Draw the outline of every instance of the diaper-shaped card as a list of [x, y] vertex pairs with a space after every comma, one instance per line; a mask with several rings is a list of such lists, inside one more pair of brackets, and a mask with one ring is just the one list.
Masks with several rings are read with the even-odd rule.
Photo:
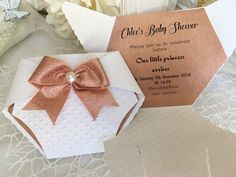
[[121, 131], [127, 127], [132, 120], [144, 101], [144, 97], [140, 89], [119, 52], [111, 52], [109, 53], [77, 54], [39, 57], [21, 60], [8, 97], [7, 105], [3, 112], [23, 133], [36, 148], [49, 159], [94, 153], [104, 152], [103, 141], [115, 136]]
[[[158, 13], [142, 14], [136, 15], [112, 17], [93, 11], [72, 3], [67, 2], [63, 4], [63, 11], [71, 26], [77, 36], [87, 51], [108, 51], [119, 50], [121, 53], [143, 92], [146, 98], [143, 107], [150, 107], [172, 106], [187, 105], [192, 105], [209, 82], [231, 54], [236, 47], [236, 10], [236, 0], [220, 0], [205, 8]], [[92, 40], [96, 37], [96, 41]]]

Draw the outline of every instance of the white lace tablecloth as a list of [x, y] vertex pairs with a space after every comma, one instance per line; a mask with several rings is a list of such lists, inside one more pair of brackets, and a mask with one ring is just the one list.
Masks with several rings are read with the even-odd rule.
[[[42, 156], [12, 123], [0, 113], [0, 176], [5, 177], [108, 177], [109, 173], [108, 168], [104, 161], [104, 155], [100, 154], [88, 155], [77, 157], [66, 158], [62, 159], [48, 160]], [[2, 110], [5, 101], [18, 64], [20, 59], [30, 57], [53, 54], [72, 53], [78, 53], [82, 51], [78, 45], [75, 45], [75, 41], [67, 41], [62, 39], [45, 23], [42, 20], [39, 16], [34, 17], [39, 23], [41, 19], [41, 24], [36, 23], [38, 26], [34, 27], [34, 33], [24, 40], [13, 47], [0, 57], [0, 109]], [[6, 33], [3, 38], [0, 34], [0, 44], [3, 46], [7, 42], [6, 38], [14, 34], [13, 24], [9, 30], [0, 25], [0, 32]]]

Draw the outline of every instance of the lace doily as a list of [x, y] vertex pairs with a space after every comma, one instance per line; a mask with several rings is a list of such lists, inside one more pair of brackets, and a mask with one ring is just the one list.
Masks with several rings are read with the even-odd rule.
[[236, 65], [236, 50], [233, 55], [232, 55], [221, 69], [217, 73], [204, 90], [201, 94], [197, 101], [193, 105], [194, 109], [200, 113], [202, 117], [210, 121], [214, 125], [232, 133], [236, 133], [236, 108], [235, 110], [236, 104], [236, 99], [235, 95], [236, 91], [235, 89], [236, 83], [236, 75], [235, 71]]

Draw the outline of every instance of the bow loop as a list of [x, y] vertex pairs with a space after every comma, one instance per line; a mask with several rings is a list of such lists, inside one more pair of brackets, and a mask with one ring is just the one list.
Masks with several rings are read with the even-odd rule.
[[78, 77], [76, 81], [75, 82], [75, 88], [79, 90], [83, 90], [89, 88], [94, 90], [98, 90], [107, 89], [108, 85], [109, 87], [109, 82], [104, 71], [102, 66], [98, 59], [96, 59], [85, 63], [75, 69], [75, 73], [76, 73]]
[[110, 92], [108, 88], [109, 82], [104, 71], [99, 59], [94, 59], [80, 65], [73, 71], [63, 62], [53, 58], [49, 57], [44, 57], [39, 65], [34, 72], [29, 80], [30, 83], [40, 89], [39, 91], [30, 101], [24, 108], [24, 110], [46, 110], [52, 122], [55, 123], [59, 114], [65, 103], [71, 89], [72, 88], [80, 99], [94, 120], [95, 120], [101, 110], [105, 106], [119, 106], [115, 100]]
[[55, 59], [51, 57], [45, 56], [37, 68], [34, 72], [29, 80], [30, 83], [38, 88], [42, 88], [44, 86], [48, 86], [61, 85], [66, 83], [67, 82], [65, 76], [65, 74], [69, 72], [70, 70], [71, 69], [67, 66], [61, 61]]

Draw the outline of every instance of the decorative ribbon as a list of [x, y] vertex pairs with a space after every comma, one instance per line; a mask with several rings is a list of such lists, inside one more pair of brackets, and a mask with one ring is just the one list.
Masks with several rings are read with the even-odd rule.
[[71, 70], [65, 63], [56, 59], [47, 56], [42, 59], [42, 61], [34, 72], [28, 82], [40, 89], [39, 91], [29, 102], [23, 109], [26, 110], [46, 110], [46, 111], [54, 125], [63, 107], [71, 89], [72, 88], [80, 99], [94, 120], [96, 120], [99, 113], [104, 106], [119, 106], [108, 89], [109, 82], [104, 71], [99, 59], [93, 59], [89, 61], [78, 66], [75, 70]]

